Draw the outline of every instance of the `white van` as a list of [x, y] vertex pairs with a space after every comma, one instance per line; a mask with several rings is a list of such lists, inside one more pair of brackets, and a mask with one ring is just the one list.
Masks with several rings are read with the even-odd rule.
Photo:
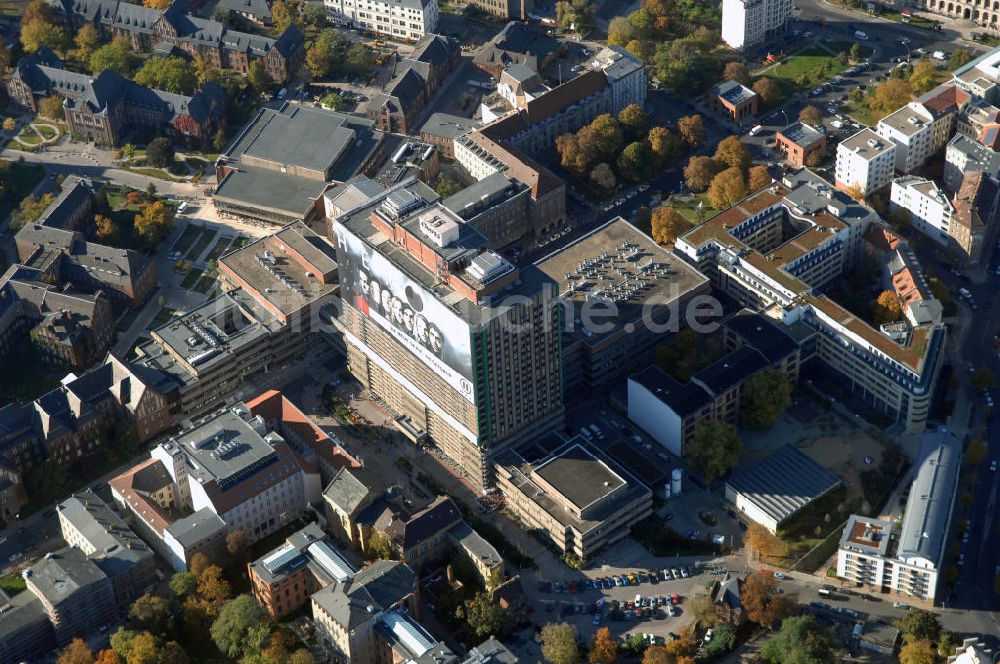
[[817, 592], [818, 592], [818, 595], [824, 597], [828, 597], [832, 596], [832, 592], [828, 589], [824, 588], [820, 588]]
[[868, 36], [866, 32], [860, 30], [856, 30], [854, 34], [855, 38], [859, 39], [860, 40], [868, 40]]
[[185, 201], [186, 202], [181, 202], [179, 206], [177, 207], [176, 214], [180, 215], [184, 213], [188, 207], [189, 203]]
[[749, 135], [754, 136], [758, 135], [763, 129], [762, 125], [757, 125], [750, 129], [749, 134]]

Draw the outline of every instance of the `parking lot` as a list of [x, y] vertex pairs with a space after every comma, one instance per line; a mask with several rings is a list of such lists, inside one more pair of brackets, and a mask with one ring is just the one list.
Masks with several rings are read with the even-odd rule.
[[[692, 622], [692, 618], [685, 609], [689, 598], [706, 592], [706, 585], [716, 578], [701, 570], [701, 563], [676, 563], [656, 569], [636, 569], [608, 573], [602, 569], [585, 570], [582, 578], [566, 581], [539, 580], [529, 592], [537, 597], [536, 606], [540, 606], [546, 620], [571, 622], [585, 639], [589, 639], [600, 626], [608, 626], [615, 635], [624, 639], [633, 634], [645, 634], [647, 643], [662, 643], [674, 637]], [[722, 569], [712, 566], [713, 574], [720, 574]]]

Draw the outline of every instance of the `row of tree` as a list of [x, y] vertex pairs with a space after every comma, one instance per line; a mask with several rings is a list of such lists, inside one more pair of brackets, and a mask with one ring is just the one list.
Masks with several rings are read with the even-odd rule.
[[674, 161], [681, 152], [683, 141], [664, 127], [649, 128], [647, 115], [639, 105], [631, 104], [623, 109], [616, 117], [609, 114], [602, 114], [575, 133], [557, 136], [556, 145], [561, 165], [574, 179], [581, 180], [588, 179], [606, 195], [616, 187], [619, 179], [634, 182], [640, 182], [649, 179], [653, 173]]

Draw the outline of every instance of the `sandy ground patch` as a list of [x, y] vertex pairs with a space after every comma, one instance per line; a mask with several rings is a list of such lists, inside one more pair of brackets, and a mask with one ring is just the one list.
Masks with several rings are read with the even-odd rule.
[[[878, 468], [882, 458], [883, 445], [863, 432], [856, 432], [849, 436], [828, 436], [803, 440], [796, 444], [799, 449], [816, 462], [830, 470], [844, 482], [848, 489], [848, 502], [863, 495], [860, 483], [857, 479], [863, 471]], [[865, 455], [871, 457], [872, 463], [867, 466], [864, 462]]]

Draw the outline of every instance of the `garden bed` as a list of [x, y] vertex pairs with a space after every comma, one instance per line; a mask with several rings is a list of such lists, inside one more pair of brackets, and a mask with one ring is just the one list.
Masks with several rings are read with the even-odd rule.
[[180, 287], [188, 289], [192, 289], [195, 284], [201, 277], [204, 271], [199, 268], [192, 268], [180, 283]]
[[200, 256], [216, 236], [218, 233], [215, 229], [204, 228], [201, 234], [186, 253], [185, 258], [192, 262], [197, 261]]

